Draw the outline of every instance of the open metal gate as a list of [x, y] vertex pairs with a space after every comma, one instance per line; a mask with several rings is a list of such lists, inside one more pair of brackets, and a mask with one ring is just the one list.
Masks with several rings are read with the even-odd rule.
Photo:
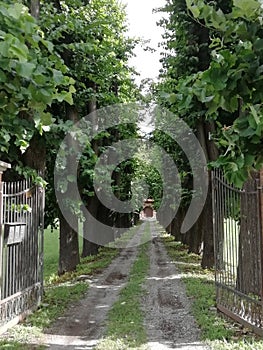
[[39, 305], [42, 296], [43, 288], [43, 226], [44, 204], [44, 191], [42, 187], [32, 185], [30, 181], [24, 181], [0, 183], [2, 195], [1, 215], [0, 258], [0, 332], [2, 332], [12, 325], [20, 321], [27, 313], [35, 308]]
[[213, 190], [214, 233], [215, 251], [215, 267], [216, 293], [217, 308], [223, 313], [244, 325], [252, 327], [256, 333], [263, 335], [263, 271], [262, 206], [262, 188], [259, 173], [253, 175], [251, 179], [246, 183], [241, 190], [229, 184], [219, 170], [212, 172]]

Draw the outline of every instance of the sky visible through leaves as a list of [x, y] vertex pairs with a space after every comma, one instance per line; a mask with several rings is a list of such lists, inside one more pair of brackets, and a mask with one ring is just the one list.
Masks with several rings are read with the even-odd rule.
[[122, 3], [127, 5], [126, 10], [128, 15], [129, 27], [129, 35], [132, 36], [141, 37], [146, 40], [150, 40], [148, 45], [156, 50], [156, 53], [149, 52], [145, 52], [142, 48], [138, 47], [136, 48], [135, 52], [137, 56], [131, 60], [131, 64], [136, 67], [137, 70], [141, 75], [138, 81], [147, 78], [157, 78], [161, 65], [159, 61], [160, 57], [160, 48], [158, 48], [158, 44], [162, 41], [161, 34], [162, 36], [162, 29], [155, 24], [163, 15], [159, 13], [153, 13], [153, 9], [163, 6], [165, 4], [165, 0], [122, 0]]

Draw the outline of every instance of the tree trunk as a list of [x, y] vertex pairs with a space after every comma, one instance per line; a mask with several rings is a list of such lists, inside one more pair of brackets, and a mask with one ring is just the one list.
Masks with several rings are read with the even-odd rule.
[[[83, 247], [82, 252], [82, 258], [90, 255], [97, 255], [100, 245], [96, 243], [97, 239], [96, 234], [96, 220], [99, 206], [99, 202], [97, 197], [94, 193], [94, 196], [88, 199], [87, 209], [94, 218], [94, 220], [86, 218], [86, 220], [84, 223]], [[96, 103], [96, 99], [94, 98], [87, 102], [87, 113], [89, 114], [93, 113], [93, 125], [94, 131], [98, 124], [96, 113], [95, 113], [97, 108]], [[98, 142], [94, 140], [93, 145], [94, 151], [98, 156]], [[96, 88], [95, 83], [90, 82], [90, 86], [95, 92]]]
[[203, 253], [202, 260], [201, 264], [202, 268], [212, 268], [214, 265], [214, 249], [213, 226], [213, 221], [212, 198], [212, 193], [211, 172], [209, 175], [209, 183], [208, 192], [202, 216], [203, 226], [203, 234], [204, 240]]
[[[259, 206], [260, 204], [259, 198], [255, 194], [257, 190], [257, 180], [260, 174], [254, 172], [251, 179], [246, 182], [243, 188], [245, 192], [241, 194], [240, 217], [240, 226], [239, 243], [238, 258], [237, 281], [237, 289], [241, 292], [247, 294], [252, 293], [260, 296], [261, 292], [260, 268], [261, 262], [260, 231], [260, 223], [258, 217], [260, 210]], [[254, 194], [249, 193], [254, 191]]]
[[[92, 255], [97, 255], [99, 250], [99, 248], [100, 246], [92, 241], [92, 239], [91, 235], [95, 234], [95, 228], [90, 221], [91, 220], [86, 220], [83, 225], [84, 234], [83, 235], [83, 240], [82, 257], [86, 257]], [[92, 205], [94, 206], [94, 210], [96, 204], [94, 203], [90, 205]], [[94, 198], [93, 198], [90, 200], [94, 202]]]
[[96, 221], [99, 205], [99, 201], [96, 195], [94, 195], [94, 196], [90, 198], [87, 207], [88, 212], [91, 214], [94, 219], [95, 220], [86, 218], [83, 228], [84, 230], [83, 238], [83, 242], [82, 257], [85, 257], [91, 255], [97, 255], [100, 245], [94, 242], [96, 242], [98, 238], [97, 236], [96, 238]]
[[40, 0], [31, 0], [30, 7], [30, 12], [32, 16], [36, 19], [40, 18], [39, 17], [40, 7]]
[[171, 232], [172, 224], [170, 223], [165, 229], [167, 233], [167, 234], [171, 234]]
[[59, 265], [58, 274], [61, 275], [67, 272], [76, 271], [76, 266], [80, 263], [79, 253], [78, 234], [71, 227], [66, 219], [61, 215], [59, 219], [60, 219], [60, 233], [59, 256]]
[[[212, 188], [211, 173], [209, 173], [209, 177], [208, 192], [206, 201], [203, 210], [199, 220], [202, 220], [202, 224], [203, 230], [203, 254], [201, 266], [204, 268], [212, 268], [214, 265], [214, 249], [213, 226], [213, 217]], [[197, 128], [197, 137], [202, 147], [208, 161], [212, 161], [218, 159], [218, 150], [215, 144], [211, 139], [211, 133], [215, 130], [215, 126], [213, 122], [208, 123], [201, 120]]]
[[175, 241], [181, 242], [183, 243], [184, 238], [185, 240], [186, 235], [181, 233], [181, 228], [186, 212], [185, 208], [181, 207], [179, 207], [175, 217], [172, 222], [171, 227], [171, 234], [175, 237]]
[[203, 239], [203, 225], [204, 221], [203, 216], [204, 215], [203, 212], [197, 221], [191, 229], [189, 233], [189, 239], [190, 237], [188, 244], [188, 253], [191, 253], [200, 254], [201, 250], [201, 247]]
[[97, 254], [99, 247], [108, 243], [114, 240], [114, 232], [112, 228], [110, 235], [108, 229], [106, 232], [102, 232], [98, 226], [100, 222], [113, 228], [113, 223], [109, 223], [109, 213], [110, 213], [109, 209], [103, 206], [98, 199], [96, 195], [95, 195], [89, 199], [89, 202], [87, 207], [88, 211], [91, 215], [91, 217], [85, 221], [84, 226], [83, 244], [82, 257], [85, 257], [91, 255]]
[[[71, 222], [75, 224], [73, 227], [77, 227], [78, 221], [77, 215], [72, 213], [69, 208], [67, 217], [60, 215], [60, 241], [59, 270], [59, 274], [62, 274], [66, 272], [74, 271], [77, 265], [80, 262], [79, 251], [78, 233], [71, 228], [70, 224]], [[78, 115], [77, 111], [74, 106], [67, 105], [66, 106], [66, 113], [67, 119], [76, 122], [78, 119]], [[68, 154], [67, 174], [71, 174], [75, 172], [76, 160], [73, 151], [73, 155], [71, 158]], [[68, 181], [68, 192], [72, 193], [71, 187], [72, 183]], [[70, 148], [74, 149], [74, 141], [73, 138], [69, 147]]]
[[23, 153], [22, 159], [23, 163], [27, 166], [40, 172], [43, 177], [44, 175], [46, 163], [46, 145], [44, 136], [40, 136], [39, 134], [34, 134], [34, 135], [30, 141], [30, 142], [29, 146], [24, 154]]

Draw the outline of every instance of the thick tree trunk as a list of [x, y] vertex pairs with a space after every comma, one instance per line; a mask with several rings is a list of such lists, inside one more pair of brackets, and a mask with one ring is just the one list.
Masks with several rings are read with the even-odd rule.
[[[257, 184], [256, 179], [258, 179], [259, 175], [258, 173], [254, 173], [251, 179], [246, 182], [243, 188], [245, 192], [241, 194], [240, 217], [240, 224], [239, 245], [238, 258], [237, 281], [237, 289], [241, 292], [247, 294], [251, 293], [257, 295], [261, 295], [261, 284], [262, 282], [260, 277], [261, 261], [261, 256], [260, 235], [261, 234], [260, 229], [261, 225], [258, 216], [260, 209], [260, 201], [256, 194], [257, 188]], [[254, 191], [254, 194], [249, 193]]]
[[171, 234], [175, 237], [175, 241], [181, 242], [184, 243], [183, 241], [185, 240], [186, 236], [186, 234], [182, 234], [181, 232], [181, 228], [186, 212], [185, 208], [181, 207], [179, 207], [175, 217], [172, 222], [171, 227]]
[[34, 134], [34, 135], [30, 141], [29, 147], [28, 147], [26, 151], [23, 155], [22, 158], [24, 165], [36, 170], [42, 174], [42, 176], [44, 175], [46, 162], [46, 146], [45, 139], [44, 137], [39, 135], [40, 134]]
[[94, 242], [96, 242], [98, 238], [96, 235], [96, 221], [99, 205], [99, 201], [97, 197], [98, 196], [94, 196], [89, 199], [89, 201], [87, 207], [88, 212], [92, 215], [93, 218], [91, 219], [86, 218], [83, 228], [84, 230], [83, 238], [83, 242], [82, 257], [85, 257], [91, 255], [97, 255], [100, 245], [96, 243]]
[[201, 247], [203, 239], [203, 225], [204, 221], [203, 216], [203, 212], [195, 224], [191, 229], [189, 233], [188, 252], [189, 253], [191, 253], [200, 254], [201, 250]]
[[[202, 220], [202, 224], [200, 224], [203, 228], [203, 255], [201, 264], [203, 268], [212, 268], [214, 265], [214, 249], [213, 226], [213, 217], [212, 188], [211, 175], [209, 172], [209, 178], [208, 193], [206, 201], [203, 210], [203, 212], [198, 220]], [[197, 128], [197, 137], [202, 147], [208, 161], [212, 161], [217, 159], [218, 155], [218, 151], [214, 143], [211, 139], [210, 135], [215, 129], [214, 123], [208, 123], [201, 121]]]
[[133, 215], [133, 221], [134, 225], [137, 225], [138, 224], [140, 219], [140, 215], [139, 212], [134, 212]]
[[170, 223], [165, 229], [167, 233], [167, 234], [171, 234], [172, 228], [172, 223]]
[[209, 185], [207, 198], [205, 204], [203, 211], [202, 217], [203, 225], [203, 234], [204, 240], [203, 251], [203, 255], [201, 264], [202, 268], [212, 268], [214, 265], [214, 248], [213, 227], [213, 220], [212, 199], [212, 191], [211, 176], [209, 176]]
[[[70, 223], [74, 223], [73, 227], [77, 227], [77, 222], [78, 220], [77, 215], [72, 213], [69, 208], [67, 217], [60, 215], [60, 241], [59, 264], [59, 274], [75, 270], [77, 265], [80, 262], [79, 251], [78, 233], [71, 227]], [[67, 105], [66, 106], [66, 113], [67, 119], [76, 122], [78, 119], [78, 115], [77, 111], [74, 106]], [[67, 174], [73, 174], [77, 165], [75, 157], [73, 151], [73, 155], [71, 158], [68, 154]], [[68, 182], [68, 192], [71, 193], [73, 192], [70, 190], [71, 182]], [[74, 149], [74, 141], [74, 139], [69, 147], [70, 148]]]
[[101, 223], [110, 226], [108, 227], [113, 227], [113, 217], [111, 222], [109, 223], [110, 218], [109, 216], [110, 212], [108, 208], [106, 208], [101, 204], [96, 195], [89, 199], [87, 208], [88, 212], [93, 216], [85, 220], [84, 227], [83, 243], [82, 258], [91, 255], [96, 255], [100, 246], [104, 245], [114, 240], [114, 233], [113, 229], [111, 230], [107, 230], [104, 232], [97, 226]]
[[[83, 239], [83, 243], [82, 256], [84, 258], [88, 256], [96, 256], [99, 252], [99, 245], [94, 243], [89, 240], [85, 239]], [[84, 230], [87, 232], [89, 229], [88, 223], [84, 223]]]
[[75, 232], [69, 224], [67, 220], [61, 215], [60, 218], [60, 233], [59, 256], [59, 263], [58, 274], [61, 275], [67, 272], [75, 271], [76, 267], [80, 261], [79, 254], [78, 233]]
[[[92, 241], [96, 237], [92, 237], [92, 235], [95, 235], [95, 227], [90, 220], [86, 220], [83, 225], [84, 234], [83, 235], [83, 240], [82, 257], [86, 257], [92, 255], [97, 255], [99, 250], [99, 248], [100, 246]], [[91, 203], [90, 206], [93, 206], [95, 210], [97, 211], [95, 208], [96, 207], [96, 203]], [[95, 202], [94, 198], [93, 197], [90, 201]]]
[[40, 0], [31, 0], [30, 7], [30, 12], [33, 17], [37, 19], [39, 18], [40, 6]]
[[[94, 242], [97, 242], [96, 231], [96, 220], [98, 213], [99, 201], [96, 195], [88, 199], [87, 209], [94, 218], [94, 220], [89, 220], [87, 217], [84, 223], [83, 248], [82, 251], [82, 258], [90, 255], [97, 255], [100, 245]], [[87, 114], [93, 113], [93, 128], [96, 129], [98, 122], [97, 117], [95, 112], [97, 108], [96, 103], [96, 99], [94, 98], [87, 102]], [[95, 152], [98, 156], [98, 142], [94, 140], [93, 147]], [[96, 88], [94, 83], [91, 83], [91, 87], [95, 92]]]

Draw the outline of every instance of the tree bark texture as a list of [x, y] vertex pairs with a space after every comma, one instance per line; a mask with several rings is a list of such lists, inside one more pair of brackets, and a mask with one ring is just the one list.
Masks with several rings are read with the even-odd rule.
[[[71, 227], [70, 223], [75, 223], [73, 227], [77, 227], [77, 223], [78, 219], [76, 214], [72, 213], [70, 209], [68, 210], [67, 218], [60, 214], [60, 243], [59, 266], [59, 274], [75, 270], [77, 265], [80, 262], [79, 249], [78, 233]], [[78, 121], [78, 115], [77, 111], [74, 106], [66, 105], [66, 112], [67, 120], [70, 120], [74, 122]], [[77, 164], [73, 151], [73, 156], [68, 155], [67, 172], [69, 174], [74, 174]], [[71, 187], [72, 183], [68, 181], [68, 187], [67, 191], [69, 194], [72, 193]], [[74, 141], [73, 139], [69, 148], [74, 148]], [[70, 149], [66, 151], [70, 152]]]
[[238, 259], [237, 282], [237, 289], [241, 292], [247, 294], [251, 293], [255, 295], [261, 295], [261, 290], [262, 278], [261, 274], [262, 256], [261, 227], [260, 216], [260, 202], [259, 193], [257, 196], [257, 190], [259, 177], [259, 173], [253, 173], [252, 178], [245, 183], [244, 187], [244, 191], [241, 195], [240, 214], [240, 229], [239, 240]]
[[[212, 268], [214, 265], [214, 249], [213, 226], [213, 216], [212, 189], [211, 174], [209, 173], [208, 195], [203, 209], [203, 212], [199, 219], [203, 222], [198, 224], [202, 226], [203, 232], [202, 234], [203, 238], [203, 251], [202, 262], [201, 264], [203, 268]], [[197, 137], [202, 147], [208, 161], [216, 160], [219, 154], [215, 144], [211, 139], [211, 133], [214, 131], [215, 127], [213, 123], [208, 123], [201, 120], [197, 128]]]
[[40, 18], [39, 17], [40, 9], [40, 0], [31, 0], [30, 7], [30, 12], [32, 16], [36, 19]]
[[60, 231], [59, 254], [59, 263], [58, 274], [61, 275], [67, 272], [75, 271], [77, 266], [80, 261], [79, 254], [78, 233], [75, 232], [64, 217], [62, 214], [60, 217]]

